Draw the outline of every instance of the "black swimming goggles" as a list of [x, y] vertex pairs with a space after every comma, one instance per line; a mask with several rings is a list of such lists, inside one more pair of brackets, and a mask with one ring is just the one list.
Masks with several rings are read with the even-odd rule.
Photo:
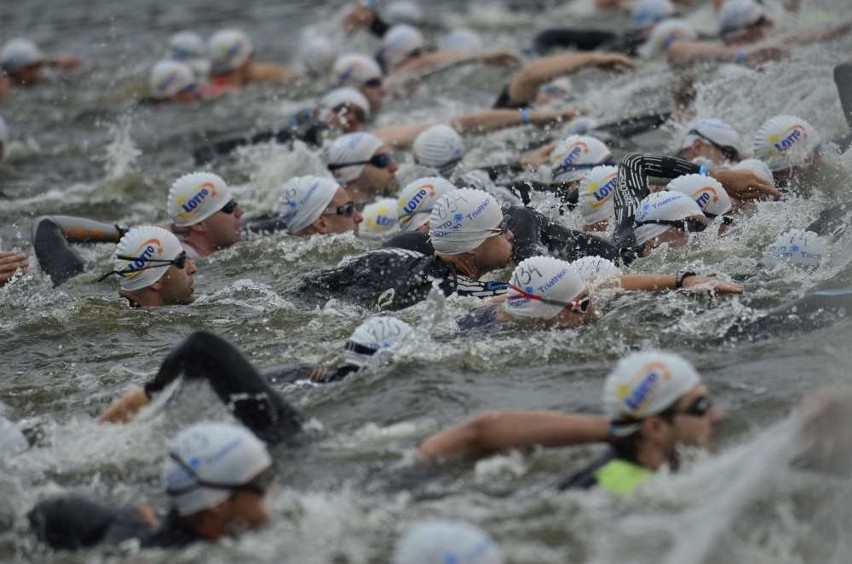
[[233, 213], [239, 205], [236, 201], [232, 199], [225, 204], [219, 211], [229, 215]]
[[378, 78], [373, 78], [368, 80], [363, 83], [363, 86], [370, 88], [379, 88], [381, 87], [383, 83], [382, 79], [377, 77]]
[[137, 257], [121, 255], [116, 256], [117, 259], [129, 261], [132, 263], [140, 260], [149, 265], [138, 268], [130, 269], [129, 268], [119, 271], [113, 271], [106, 274], [99, 278], [98, 283], [113, 275], [124, 277], [145, 270], [156, 268], [161, 268], [168, 267], [172, 265], [179, 269], [184, 269], [187, 260], [186, 251], [182, 252], [174, 259], [169, 260], [165, 259], [144, 259], [141, 257]]
[[640, 222], [634, 222], [634, 228], [635, 228], [645, 225], [660, 225], [667, 226], [684, 230], [684, 231], [693, 233], [702, 232], [707, 228], [707, 224], [697, 219], [691, 217], [680, 220], [651, 220]]
[[379, 346], [371, 346], [365, 345], [351, 341], [347, 341], [344, 346], [344, 351], [350, 351], [357, 354], [368, 356], [372, 356], [379, 350]]
[[266, 495], [267, 492], [275, 481], [275, 473], [271, 466], [262, 471], [250, 480], [242, 484], [209, 482], [201, 478], [193, 468], [173, 452], [170, 452], [168, 457], [180, 466], [193, 479], [193, 483], [181, 488], [167, 488], [166, 493], [171, 496], [178, 496], [188, 492], [202, 487], [212, 489], [235, 491], [245, 491], [256, 494], [262, 497]]
[[695, 400], [684, 410], [676, 410], [672, 407], [668, 408], [659, 414], [659, 416], [665, 416], [684, 415], [694, 417], [705, 417], [713, 408], [713, 400], [707, 396], [701, 396]]
[[394, 161], [393, 157], [388, 153], [376, 154], [368, 160], [348, 163], [332, 164], [327, 165], [328, 170], [334, 170], [351, 166], [366, 165], [371, 165], [377, 168], [384, 169], [389, 167]]
[[694, 135], [704, 140], [720, 151], [726, 160], [731, 161], [735, 161], [739, 160], [739, 151], [731, 146], [724, 146], [717, 143], [694, 128], [688, 132], [687, 135]]
[[[580, 315], [585, 315], [589, 311], [592, 301], [591, 296], [587, 295], [578, 298], [568, 302], [564, 302], [550, 299], [530, 293], [516, 286], [510, 284], [508, 288], [518, 293], [521, 297], [541, 302], [550, 305], [555, 305], [560, 306]], [[515, 298], [519, 296], [512, 296], [507, 299]]]
[[327, 207], [322, 213], [322, 215], [338, 215], [346, 217], [352, 217], [357, 209], [355, 202], [350, 201], [338, 207]]
[[578, 170], [592, 169], [599, 166], [616, 166], [617, 164], [610, 155], [605, 161], [594, 163], [585, 163], [579, 164], [561, 165], [555, 168], [552, 172], [554, 177], [573, 171]]

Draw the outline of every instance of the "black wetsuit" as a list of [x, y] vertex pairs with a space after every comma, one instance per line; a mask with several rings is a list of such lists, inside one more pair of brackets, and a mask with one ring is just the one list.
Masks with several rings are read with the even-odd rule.
[[42, 216], [35, 220], [33, 226], [33, 247], [41, 270], [49, 276], [56, 287], [85, 271], [85, 260], [71, 247], [71, 243], [91, 243], [106, 242], [117, 243], [126, 230], [121, 227], [87, 219], [68, 216]]
[[557, 49], [571, 48], [580, 51], [593, 51], [597, 50], [620, 53], [635, 57], [639, 46], [643, 44], [647, 37], [647, 32], [638, 30], [630, 31], [620, 34], [610, 31], [575, 28], [555, 28], [544, 30], [538, 34], [534, 40], [534, 48], [540, 54], [546, 54]]
[[499, 306], [497, 305], [490, 305], [475, 309], [456, 320], [458, 326], [461, 331], [495, 332], [515, 329], [517, 324], [510, 322], [502, 322], [497, 320], [496, 316]]

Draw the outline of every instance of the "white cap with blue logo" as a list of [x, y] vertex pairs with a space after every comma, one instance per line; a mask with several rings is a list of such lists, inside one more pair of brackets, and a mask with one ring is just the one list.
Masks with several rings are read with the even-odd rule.
[[701, 118], [691, 122], [685, 127], [686, 132], [680, 144], [680, 149], [685, 149], [691, 146], [696, 139], [711, 143], [718, 146], [732, 149], [737, 152], [737, 158], [741, 157], [745, 152], [744, 144], [740, 135], [731, 125], [719, 119], [713, 118]]
[[[369, 161], [384, 143], [381, 139], [369, 133], [357, 132], [338, 137], [328, 149], [328, 166], [334, 167], [332, 171], [336, 179], [343, 184], [349, 183], [360, 177], [366, 165], [363, 161]], [[361, 163], [351, 165], [348, 163]]]
[[5, 43], [0, 53], [0, 67], [7, 72], [16, 72], [26, 67], [38, 64], [44, 61], [44, 55], [36, 45], [35, 43], [28, 39], [22, 38], [14, 38]]
[[415, 161], [419, 164], [438, 169], [442, 175], [449, 175], [461, 160], [465, 152], [464, 141], [457, 131], [448, 125], [439, 124], [429, 127], [417, 136], [413, 145], [413, 154]]
[[586, 283], [601, 283], [621, 275], [622, 273], [619, 267], [609, 259], [597, 256], [586, 256], [571, 262], [571, 266]]
[[565, 310], [567, 304], [578, 297], [586, 288], [586, 284], [569, 262], [543, 255], [524, 259], [514, 270], [510, 279], [506, 300], [503, 304], [504, 311], [514, 318], [535, 319], [552, 319]]
[[368, 56], [360, 54], [349, 54], [338, 57], [333, 66], [332, 71], [334, 80], [339, 86], [347, 85], [356, 87], [360, 87], [369, 80], [376, 79], [381, 79], [383, 75], [382, 70], [374, 59]]
[[290, 179], [280, 187], [279, 214], [286, 224], [289, 234], [298, 233], [316, 221], [334, 198], [339, 186], [335, 181], [315, 176], [302, 176]]
[[344, 356], [346, 363], [361, 367], [386, 363], [392, 354], [402, 346], [413, 330], [410, 325], [394, 317], [388, 316], [371, 317], [357, 327], [345, 345]]
[[400, 230], [397, 218], [397, 198], [383, 198], [366, 206], [362, 212], [363, 219], [360, 229], [360, 236], [377, 238], [384, 237]]
[[137, 291], [152, 285], [165, 275], [172, 261], [182, 253], [183, 249], [180, 242], [174, 234], [160, 227], [152, 226], [140, 226], [129, 230], [120, 240], [117, 245], [114, 257], [114, 270], [119, 273], [121, 289], [127, 291]]
[[381, 52], [388, 69], [392, 69], [396, 66], [401, 63], [412, 53], [423, 48], [425, 42], [421, 33], [415, 28], [409, 25], [402, 24], [392, 26], [383, 37]]
[[213, 73], [220, 74], [236, 70], [253, 55], [254, 49], [251, 41], [245, 33], [239, 30], [231, 29], [219, 30], [209, 39], [208, 50]]
[[224, 207], [232, 198], [229, 188], [223, 179], [216, 174], [204, 172], [193, 172], [180, 177], [172, 184], [168, 195], [167, 212], [174, 225], [178, 227], [188, 227], [196, 224], [210, 217]]
[[486, 532], [475, 526], [464, 522], [434, 520], [419, 523], [409, 528], [397, 542], [391, 564], [504, 564], [504, 558], [500, 549]]
[[648, 195], [641, 201], [634, 218], [634, 233], [637, 246], [641, 245], [671, 229], [672, 225], [653, 223], [657, 221], [679, 221], [690, 217], [703, 215], [702, 210], [692, 198], [682, 193], [665, 190]]
[[805, 165], [818, 148], [821, 140], [818, 134], [811, 124], [799, 117], [788, 115], [779, 115], [768, 120], [761, 125], [755, 134], [753, 145], [754, 157], [764, 161], [773, 173], [782, 170], [795, 166]]
[[825, 240], [813, 232], [794, 229], [780, 235], [766, 248], [760, 261], [760, 265], [771, 268], [781, 264], [787, 264], [806, 269], [814, 269], [820, 266], [829, 251], [829, 247]]
[[682, 193], [692, 198], [705, 214], [709, 217], [718, 217], [730, 212], [734, 206], [724, 187], [714, 178], [698, 174], [688, 174], [676, 178], [670, 181], [665, 190]]
[[612, 164], [612, 152], [603, 142], [596, 138], [588, 135], [569, 135], [560, 142], [553, 151], [551, 155], [552, 176], [554, 182], [566, 183], [580, 180], [587, 174], [589, 170], [599, 165]]
[[766, 13], [763, 7], [753, 0], [726, 0], [720, 9], [718, 17], [720, 32], [723, 35], [738, 31], [746, 28], [755, 24], [762, 19], [766, 17]]
[[193, 70], [187, 65], [181, 62], [170, 60], [165, 60], [157, 62], [152, 69], [149, 81], [152, 97], [159, 100], [167, 99], [195, 86], [196, 82]]
[[398, 196], [397, 205], [397, 214], [399, 225], [402, 231], [407, 232], [415, 231], [430, 221], [431, 212], [437, 199], [450, 192], [456, 190], [456, 186], [441, 177], [425, 177], [416, 180], [405, 186]]
[[430, 218], [430, 233], [431, 241], [436, 252], [449, 255], [462, 254], [474, 250], [487, 239], [500, 233], [503, 214], [499, 204], [493, 196], [481, 190], [460, 188], [443, 195], [434, 203]]

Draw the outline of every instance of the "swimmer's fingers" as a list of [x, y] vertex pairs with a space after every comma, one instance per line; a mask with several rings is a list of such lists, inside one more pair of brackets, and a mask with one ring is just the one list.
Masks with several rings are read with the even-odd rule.
[[530, 153], [521, 157], [520, 162], [523, 167], [535, 167], [544, 164], [548, 162], [552, 153], [559, 141], [555, 140], [541, 147]]
[[20, 253], [12, 251], [0, 251], [0, 283], [4, 283], [13, 276], [19, 269], [26, 273], [29, 266], [27, 256]]
[[781, 197], [781, 193], [776, 189], [767, 181], [754, 173], [746, 170], [715, 170], [710, 175], [715, 178], [723, 185], [730, 196], [734, 198], [742, 200], [765, 199], [776, 199]]
[[136, 387], [126, 393], [116, 400], [114, 400], [102, 414], [98, 418], [98, 423], [124, 423], [133, 419], [140, 409], [149, 403], [149, 399], [142, 387]]

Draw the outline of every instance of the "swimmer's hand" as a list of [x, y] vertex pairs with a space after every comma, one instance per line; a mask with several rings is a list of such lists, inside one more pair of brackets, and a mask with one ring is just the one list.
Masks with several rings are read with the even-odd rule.
[[725, 170], [715, 169], [707, 174], [720, 182], [731, 197], [741, 200], [766, 199], [778, 199], [783, 195], [769, 183], [751, 171], [743, 170]]
[[744, 286], [734, 282], [728, 282], [707, 276], [694, 275], [686, 277], [683, 281], [683, 288], [696, 290], [705, 289], [721, 294], [741, 294], [744, 290]]
[[0, 251], [0, 285], [5, 284], [8, 280], [14, 276], [19, 269], [25, 273], [28, 272], [28, 261], [26, 255], [15, 251]]
[[143, 387], [136, 387], [127, 392], [117, 399], [113, 401], [103, 413], [98, 417], [98, 423], [126, 423], [133, 419], [140, 409], [149, 403], [150, 401]]
[[374, 23], [376, 16], [375, 12], [364, 3], [358, 2], [347, 14], [344, 18], [343, 23], [343, 27], [349, 35], [360, 29], [368, 28]]
[[555, 140], [539, 148], [532, 152], [522, 156], [520, 160], [521, 165], [526, 168], [534, 168], [549, 162], [551, 154], [559, 142], [559, 140]]

